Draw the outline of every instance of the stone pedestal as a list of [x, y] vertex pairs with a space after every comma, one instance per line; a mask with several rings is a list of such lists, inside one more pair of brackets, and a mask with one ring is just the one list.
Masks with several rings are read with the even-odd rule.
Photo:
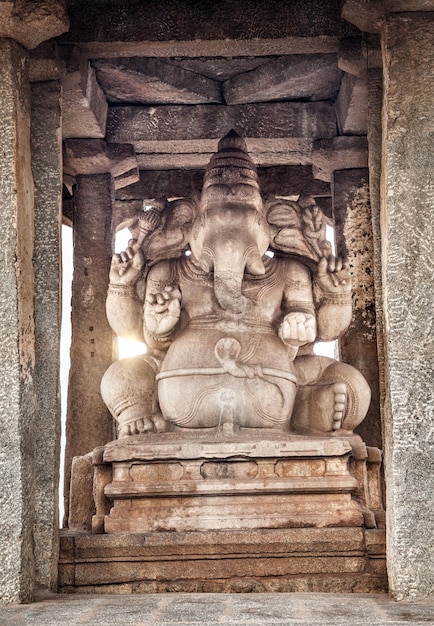
[[349, 467], [351, 448], [347, 441], [335, 439], [305, 439], [258, 435], [253, 439], [238, 437], [229, 442], [218, 437], [207, 441], [204, 437], [193, 440], [170, 434], [147, 443], [117, 441], [105, 447], [103, 461], [111, 464], [113, 473], [111, 482], [105, 487], [105, 495], [114, 502], [110, 513], [105, 519], [105, 532], [146, 532], [159, 530], [178, 531], [268, 528], [362, 526], [363, 516], [360, 504], [354, 499], [359, 487], [357, 480], [351, 475]]
[[[372, 528], [383, 517], [379, 466], [382, 457], [378, 450], [365, 447], [358, 436], [353, 436], [351, 442], [336, 437], [310, 438], [264, 431], [245, 434], [241, 431], [229, 438], [217, 433], [176, 433], [130, 437], [96, 449], [93, 454], [94, 476], [93, 489], [96, 511], [93, 520], [93, 533], [85, 532], [85, 524], [75, 531], [62, 531], [59, 573], [60, 591], [71, 592], [116, 593], [278, 591], [383, 591], [387, 588], [384, 529]], [[89, 459], [72, 479], [72, 486], [82, 490]]]

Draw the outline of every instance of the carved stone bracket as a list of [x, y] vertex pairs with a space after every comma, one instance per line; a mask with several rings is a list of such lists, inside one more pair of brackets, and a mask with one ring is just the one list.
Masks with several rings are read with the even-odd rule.
[[137, 162], [133, 146], [129, 144], [110, 144], [98, 139], [89, 140], [79, 139], [69, 139], [65, 141], [64, 160], [64, 172], [68, 177], [80, 175], [86, 175], [110, 173], [113, 177], [115, 189], [119, 189], [139, 181], [139, 174]]

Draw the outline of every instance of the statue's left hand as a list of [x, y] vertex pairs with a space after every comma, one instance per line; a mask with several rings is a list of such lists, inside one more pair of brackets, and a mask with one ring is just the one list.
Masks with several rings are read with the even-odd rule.
[[154, 293], [146, 295], [144, 310], [144, 320], [147, 331], [156, 337], [164, 337], [170, 333], [176, 325], [180, 317], [181, 307], [181, 292], [176, 288], [170, 285], [166, 285], [160, 293]]
[[351, 279], [349, 261], [331, 255], [330, 256], [321, 258], [318, 264], [317, 273], [315, 280], [315, 285], [322, 293], [333, 294], [343, 294], [351, 292]]

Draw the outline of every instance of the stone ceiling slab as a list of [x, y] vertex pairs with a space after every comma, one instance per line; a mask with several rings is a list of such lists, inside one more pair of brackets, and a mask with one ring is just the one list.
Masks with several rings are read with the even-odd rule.
[[342, 74], [341, 70], [337, 66], [337, 56], [333, 54], [305, 55], [283, 56], [273, 59], [253, 70], [239, 74], [227, 80], [223, 86], [223, 92], [227, 104], [239, 104], [251, 102], [257, 102], [287, 100], [321, 100], [334, 99], [338, 93]]
[[228, 58], [216, 57], [208, 57], [194, 58], [188, 57], [168, 58], [167, 62], [179, 67], [192, 71], [217, 81], [222, 82], [227, 80], [233, 76], [245, 72], [249, 72], [270, 61], [274, 57], [266, 56], [241, 56]]
[[167, 63], [160, 59], [139, 57], [130, 58], [106, 60], [94, 60], [91, 65], [95, 68], [98, 81], [109, 101], [117, 103], [128, 102], [147, 104], [181, 104], [222, 103], [221, 91], [218, 82], [192, 71]]

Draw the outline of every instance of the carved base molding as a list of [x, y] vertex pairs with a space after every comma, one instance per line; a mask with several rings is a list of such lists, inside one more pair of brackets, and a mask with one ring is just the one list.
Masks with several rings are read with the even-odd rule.
[[385, 549], [385, 532], [381, 530], [365, 530], [361, 528], [295, 528], [230, 531], [182, 532], [161, 532], [101, 535], [62, 531], [59, 570], [59, 591], [69, 593], [123, 593], [205, 592], [387, 592]]
[[359, 482], [349, 469], [353, 461], [351, 447], [347, 441], [338, 439], [322, 439], [279, 436], [244, 438], [240, 435], [230, 438], [186, 439], [184, 434], [161, 437], [148, 443], [122, 440], [113, 442], [105, 447], [101, 460], [105, 478], [107, 465], [111, 465], [112, 471], [111, 481], [105, 485], [104, 494], [112, 504], [110, 512], [103, 517], [98, 509], [93, 520], [93, 531], [109, 533], [122, 532], [182, 531], [265, 528], [362, 526], [364, 520], [359, 495]]
[[[62, 531], [59, 578], [62, 591], [141, 592], [181, 591], [383, 591], [386, 587], [384, 530], [378, 530], [383, 520], [380, 475], [381, 454], [377, 449], [367, 448], [356, 434], [348, 438], [296, 436], [284, 432], [241, 430], [234, 432], [177, 432], [155, 435], [130, 437], [110, 443], [78, 461], [73, 469], [72, 480], [70, 531]], [[73, 504], [86, 501], [82, 487], [93, 483], [94, 513], [92, 518]]]

